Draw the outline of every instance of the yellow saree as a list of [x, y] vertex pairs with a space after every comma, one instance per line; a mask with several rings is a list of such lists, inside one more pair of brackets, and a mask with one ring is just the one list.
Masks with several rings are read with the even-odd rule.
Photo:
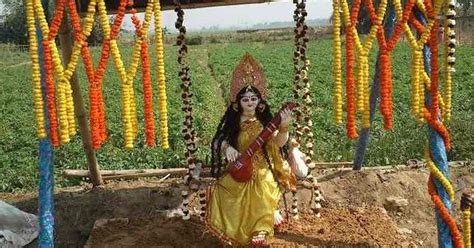
[[[210, 230], [222, 240], [232, 245], [244, 245], [248, 244], [255, 233], [262, 232], [266, 232], [269, 236], [273, 236], [274, 212], [277, 208], [281, 193], [262, 150], [258, 150], [252, 157], [253, 171], [252, 179], [248, 182], [242, 183], [237, 182], [232, 178], [230, 174], [226, 173], [209, 188], [207, 200], [208, 204], [206, 218], [206, 223]], [[290, 168], [286, 162], [282, 157], [278, 146], [271, 139], [266, 146], [266, 150], [275, 175], [280, 180], [287, 181], [290, 177]], [[239, 152], [243, 152], [255, 139], [261, 131], [263, 127], [259, 121], [253, 120], [240, 123], [241, 130], [238, 137], [238, 147], [236, 148]]]

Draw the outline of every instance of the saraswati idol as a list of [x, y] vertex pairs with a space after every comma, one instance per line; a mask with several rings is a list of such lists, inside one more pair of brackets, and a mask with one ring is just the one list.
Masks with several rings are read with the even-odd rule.
[[296, 180], [287, 162], [282, 155], [282, 147], [288, 142], [288, 130], [293, 103], [286, 103], [276, 115], [272, 116], [267, 100], [267, 83], [262, 69], [250, 54], [246, 53], [233, 72], [230, 92], [231, 102], [220, 122], [212, 142], [212, 173], [217, 179], [210, 187], [208, 193], [208, 205], [206, 217], [206, 223], [210, 230], [223, 241], [232, 245], [246, 245], [259, 246], [263, 245], [268, 237], [273, 235], [275, 226], [280, 225], [283, 219], [278, 209], [278, 203], [281, 196], [280, 187], [294, 189]]

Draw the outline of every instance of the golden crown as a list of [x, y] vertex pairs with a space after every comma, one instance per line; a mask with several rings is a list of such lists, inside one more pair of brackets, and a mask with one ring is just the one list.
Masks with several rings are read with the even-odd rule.
[[237, 100], [237, 95], [243, 88], [251, 86], [255, 87], [261, 95], [262, 99], [266, 100], [267, 94], [267, 84], [265, 76], [261, 67], [257, 62], [248, 51], [242, 58], [240, 62], [236, 67], [233, 73], [231, 85], [231, 101], [234, 102]]

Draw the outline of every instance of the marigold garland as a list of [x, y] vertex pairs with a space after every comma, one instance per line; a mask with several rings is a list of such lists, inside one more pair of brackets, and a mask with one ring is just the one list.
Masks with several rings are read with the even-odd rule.
[[466, 192], [462, 194], [461, 199], [460, 206], [462, 213], [462, 218], [463, 236], [464, 246], [467, 248], [471, 247], [471, 212], [472, 206], [474, 199], [473, 200], [474, 195], [470, 194]]
[[[128, 69], [124, 69], [116, 41], [126, 7], [127, 0], [121, 0], [118, 14], [111, 29], [109, 24], [104, 0], [91, 0], [88, 9], [82, 29], [74, 0], [58, 0], [51, 26], [48, 26], [41, 3], [37, 0], [31, 0], [26, 4], [29, 12], [29, 34], [34, 34], [35, 15], [37, 16], [39, 25], [44, 37], [48, 37], [43, 43], [46, 47], [46, 58], [49, 87], [53, 89], [50, 94], [49, 106], [55, 102], [53, 94], [57, 93], [57, 109], [58, 117], [53, 119], [51, 128], [55, 129], [55, 119], [59, 120], [59, 128], [61, 143], [66, 143], [76, 131], [72, 90], [69, 83], [77, 64], [78, 59], [82, 55], [90, 85], [91, 129], [93, 140], [93, 146], [96, 150], [106, 139], [105, 112], [101, 85], [108, 57], [111, 51], [123, 85], [123, 102], [124, 114], [130, 135], [126, 134], [126, 146], [129, 148], [133, 147], [133, 140], [137, 135], [136, 104], [134, 100], [133, 81], [141, 57], [143, 61], [146, 100], [147, 130], [150, 130], [150, 122], [149, 113], [153, 113], [150, 103], [152, 99], [151, 88], [151, 77], [147, 77], [146, 74], [150, 75], [147, 64], [148, 56], [139, 56], [147, 53], [148, 44], [142, 40], [146, 39], [146, 34], [139, 36], [133, 50], [132, 61]], [[62, 65], [58, 50], [54, 41], [65, 13], [66, 4], [68, 4], [75, 41], [70, 61], [66, 66]], [[104, 36], [104, 45], [102, 49], [100, 63], [95, 71], [86, 40], [91, 31], [97, 6], [99, 19], [103, 28]], [[35, 99], [35, 105], [38, 127], [38, 136], [45, 137], [42, 101], [39, 72], [33, 72], [34, 89]], [[161, 118], [163, 142], [165, 149], [168, 145], [167, 142], [166, 93], [164, 85], [164, 68], [161, 63], [158, 70], [161, 83], [159, 88], [160, 94], [160, 114], [165, 118]], [[150, 19], [156, 9], [155, 23], [161, 23], [159, 2], [149, 1], [147, 5], [143, 29], [148, 30]], [[39, 63], [37, 57], [37, 46], [32, 46], [32, 55], [33, 71], [39, 71]], [[157, 47], [159, 59], [163, 60], [161, 34], [157, 38], [161, 45]], [[56, 93], [54, 90], [54, 74], [57, 78], [58, 83]], [[35, 39], [35, 35], [30, 35], [31, 44]], [[57, 147], [58, 143], [53, 136], [53, 142]], [[151, 133], [147, 131], [147, 137]]]
[[56, 107], [55, 84], [54, 85], [53, 70], [52, 59], [51, 52], [49, 46], [49, 42], [48, 38], [43, 40], [44, 62], [45, 71], [46, 91], [46, 104], [48, 111], [50, 125], [49, 130], [51, 142], [54, 147], [58, 147], [60, 144], [58, 133], [58, 127]]
[[163, 51], [164, 51], [162, 35], [161, 10], [160, 1], [155, 1], [154, 7], [155, 33], [155, 43], [157, 68], [158, 86], [158, 110], [160, 121], [161, 145], [163, 149], [169, 149], [168, 132], [168, 119], [166, 87], [166, 83]]
[[343, 120], [342, 119], [342, 104], [342, 70], [342, 59], [340, 31], [341, 22], [340, 11], [340, 7], [339, 0], [333, 0], [333, 55], [334, 59], [333, 64], [333, 77], [334, 81], [333, 90], [333, 99], [335, 120], [337, 124], [342, 124]]
[[[376, 35], [379, 45], [381, 111], [384, 118], [384, 127], [388, 129], [393, 127], [392, 106], [392, 83], [390, 54], [401, 35], [405, 33], [412, 52], [411, 78], [412, 90], [412, 96], [411, 103], [413, 112], [418, 119], [425, 121], [440, 135], [444, 142], [447, 151], [451, 150], [451, 140], [447, 129], [439, 119], [439, 108], [443, 111], [444, 118], [448, 118], [447, 110], [451, 104], [448, 98], [451, 90], [450, 77], [445, 85], [446, 94], [443, 98], [438, 90], [439, 84], [438, 42], [436, 35], [438, 31], [437, 17], [440, 12], [443, 0], [434, 0], [433, 4], [428, 0], [424, 3], [420, 0], [407, 0], [403, 8], [400, 0], [393, 0], [393, 4], [396, 14], [397, 21], [392, 34], [390, 38], [385, 37], [385, 33], [381, 26], [385, 10], [380, 10], [386, 7], [382, 1], [379, 5], [377, 13], [371, 0], [364, 0], [373, 25], [371, 31], [377, 29]], [[357, 18], [360, 8], [361, 0], [354, 0], [350, 10], [346, 1], [334, 0], [333, 5], [333, 10], [335, 22], [333, 27], [334, 43], [334, 61], [333, 70], [336, 71], [339, 56], [338, 51], [340, 47], [338, 37], [340, 32], [338, 28], [339, 8], [342, 9], [344, 23], [346, 30], [346, 79], [347, 119], [347, 133], [350, 138], [357, 138], [356, 121], [356, 110], [362, 111], [362, 125], [366, 128], [369, 121], [365, 111], [369, 110], [366, 98], [368, 94], [368, 86], [365, 82], [368, 77], [368, 65], [367, 54], [370, 49], [364, 50], [365, 46], [371, 47], [372, 33], [369, 33], [366, 43], [361, 44], [356, 28]], [[460, 244], [460, 235], [453, 220], [437, 194], [432, 184], [432, 180], [430, 175], [430, 194], [442, 217], [449, 227], [456, 247]], [[428, 165], [432, 175], [436, 175], [447, 190], [452, 200], [455, 192], [450, 184], [428, 155]], [[424, 68], [423, 47], [427, 42], [430, 47], [432, 58], [430, 62], [431, 74], [427, 75]], [[415, 5], [429, 18], [424, 26], [414, 18], [413, 9]], [[454, 55], [455, 41], [451, 40], [445, 48], [446, 57]], [[455, 58], [445, 59], [445, 73], [455, 71], [446, 66], [454, 64]], [[337, 87], [338, 75], [333, 71], [335, 83], [333, 91], [335, 100], [340, 91]], [[427, 108], [425, 104], [425, 86], [428, 91], [432, 104]], [[419, 32], [418, 40], [412, 33], [409, 24]], [[334, 100], [336, 114], [342, 104]], [[357, 81], [353, 74], [354, 66], [357, 66]], [[446, 11], [451, 18], [456, 14], [452, 11]], [[454, 33], [449, 33], [446, 37], [454, 39]], [[354, 63], [356, 54], [358, 58], [358, 64]], [[455, 22], [449, 22], [452, 27]], [[336, 117], [336, 121], [343, 119]]]
[[[64, 10], [66, 2], [65, 0], [58, 1], [53, 19], [51, 28], [48, 27], [41, 3], [35, 0], [34, 3], [36, 13], [42, 33], [49, 39], [49, 46], [54, 67], [55, 74], [59, 81], [57, 88], [58, 101], [59, 117], [61, 137], [61, 143], [67, 143], [72, 135], [76, 133], [75, 124], [74, 107], [73, 103], [72, 92], [69, 81], [76, 67], [82, 45], [80, 35], [76, 32], [74, 32], [74, 38], [80, 42], [75, 42], [70, 60], [65, 69], [62, 65], [58, 50], [54, 40], [57, 33], [64, 14]], [[92, 26], [91, 17], [94, 13], [88, 13], [85, 19], [84, 27]], [[90, 10], [94, 1], [92, 1], [88, 8]], [[74, 20], [73, 16], [70, 20]]]
[[431, 104], [430, 109], [432, 117], [437, 117], [439, 114], [439, 101], [438, 97], [439, 91], [438, 92], [439, 84], [439, 74], [438, 51], [438, 39], [437, 41], [438, 27], [436, 19], [434, 25], [432, 29], [429, 41], [429, 45], [431, 53], [431, 58], [430, 62], [431, 66], [431, 81], [430, 88]]
[[43, 100], [41, 84], [41, 77], [39, 61], [38, 46], [36, 36], [36, 32], [34, 11], [33, 0], [27, 0], [25, 3], [26, 11], [27, 25], [28, 35], [30, 47], [30, 58], [32, 62], [32, 74], [33, 94], [35, 114], [35, 117], [37, 125], [37, 134], [38, 138], [43, 139], [47, 137], [47, 134], [45, 128], [45, 119], [43, 105], [44, 105]]
[[446, 190], [448, 194], [451, 201], [454, 201], [455, 196], [455, 192], [453, 187], [451, 183], [448, 178], [447, 179], [435, 164], [431, 158], [430, 153], [429, 146], [425, 147], [424, 155], [426, 162], [428, 168], [431, 174], [435, 176], [440, 182]]
[[[351, 139], [356, 139], [358, 136], [356, 128], [356, 113], [355, 90], [355, 81], [353, 73], [354, 56], [353, 47], [354, 49], [354, 44], [353, 36], [352, 32], [346, 32], [346, 91], [347, 107], [346, 105], [347, 117], [347, 124], [346, 122], [347, 136]], [[350, 24], [346, 23], [346, 30], [350, 30]]]
[[434, 183], [434, 179], [432, 174], [430, 174], [428, 181], [428, 190], [432, 200], [434, 203], [439, 214], [445, 223], [446, 223], [449, 228], [451, 234], [454, 247], [459, 248], [463, 247], [463, 243], [461, 235], [454, 219], [450, 215], [449, 211], [444, 205], [437, 191], [436, 190]]
[[[143, 39], [137, 36], [137, 40], [134, 46], [132, 54], [132, 61], [127, 71], [122, 62], [116, 39], [111, 39], [110, 42], [112, 56], [122, 82], [122, 107], [124, 130], [125, 146], [128, 150], [133, 148], [133, 142], [138, 132], [137, 125], [136, 106], [133, 89], [133, 80], [137, 71], [138, 64], [140, 61], [140, 52]], [[148, 1], [145, 11], [145, 17], [142, 25], [144, 30], [148, 30], [153, 10], [154, 1]], [[99, 15], [103, 26], [107, 26], [108, 22], [104, 4], [102, 0], [99, 5]]]
[[[345, 19], [345, 23], [350, 22], [349, 29], [352, 34], [355, 44], [354, 44], [358, 52], [359, 61], [358, 66], [357, 81], [357, 110], [362, 112], [362, 116], [363, 127], [368, 128], [370, 125], [369, 93], [369, 71], [368, 59], [369, 53], [374, 41], [377, 37], [378, 30], [382, 28], [381, 24], [384, 16], [387, 5], [387, 1], [385, 0], [381, 1], [376, 14], [374, 12], [375, 19], [372, 24], [366, 41], [362, 43], [356, 29], [357, 18], [359, 13], [361, 2], [360, 0], [355, 0], [352, 5], [350, 12], [350, 21]], [[342, 11], [348, 13], [349, 11], [347, 1], [343, 0], [342, 3]], [[369, 10], [374, 7], [370, 0], [365, 2]], [[344, 16], [348, 16], [346, 13]]]
[[[90, 118], [90, 126], [92, 141], [92, 145], [94, 149], [98, 149], [105, 140], [107, 136], [105, 118], [105, 109], [103, 100], [101, 87], [102, 81], [109, 55], [110, 49], [110, 41], [109, 37], [104, 37], [104, 40], [99, 63], [95, 72], [89, 49], [85, 40], [91, 33], [94, 17], [96, 2], [95, 0], [88, 5], [88, 14], [85, 21], [83, 34], [84, 38], [84, 45], [81, 50], [82, 57], [84, 62], [89, 83]], [[115, 17], [113, 27], [120, 26], [125, 12], [126, 1], [122, 0], [119, 5], [118, 9], [119, 11]], [[79, 29], [80, 25], [76, 8], [73, 3], [70, 8], [71, 10], [71, 18], [76, 33], [81, 33]], [[110, 33], [109, 28], [105, 28], [109, 34]], [[91, 24], [88, 26], [85, 24]]]
[[469, 210], [465, 210], [463, 211], [462, 212], [462, 217], [463, 235], [464, 247], [470, 247], [471, 243], [471, 211]]
[[135, 27], [137, 36], [142, 38], [144, 41], [141, 45], [141, 54], [142, 72], [142, 76], [144, 99], [145, 128], [146, 141], [147, 145], [151, 147], [155, 146], [155, 130], [154, 126], [153, 103], [153, 96], [151, 79], [150, 70], [150, 64], [148, 56], [147, 30], [142, 30], [141, 27], [140, 21], [136, 15], [136, 11], [133, 7], [131, 11], [132, 15], [132, 21]]
[[[95, 0], [89, 2], [87, 14], [84, 20], [83, 28], [81, 30], [80, 18], [77, 12], [76, 5], [74, 0], [68, 0], [68, 5], [74, 37], [75, 41], [71, 58], [72, 63], [77, 63], [79, 57], [82, 53], [83, 60], [85, 65], [86, 71], [89, 81], [91, 77], [90, 73], [91, 67], [93, 68], [92, 62], [91, 58], [86, 57], [84, 53], [87, 49], [87, 44], [86, 40], [92, 30], [94, 18], [96, 2]], [[72, 99], [71, 94], [70, 85], [71, 84], [67, 83], [68, 89], [67, 87], [68, 109], [73, 109]], [[74, 116], [68, 115], [70, 124], [72, 123], [71, 127], [71, 132], [75, 132], [75, 124], [73, 124], [75, 121]], [[94, 134], [91, 129], [93, 145], [94, 149]], [[94, 108], [94, 104], [95, 103], [91, 102], [90, 107], [92, 109]], [[67, 71], [74, 70], [68, 65]], [[91, 91], [94, 92], [94, 90], [90, 90], [89, 95]], [[93, 123], [93, 119], [91, 119], [91, 123]], [[68, 71], [64, 74], [69, 74]]]
[[456, 13], [455, 10], [455, 0], [449, 0], [447, 4], [447, 8], [445, 10], [444, 36], [445, 45], [444, 46], [444, 78], [445, 82], [444, 89], [445, 108], [443, 112], [444, 119], [449, 121], [451, 119], [452, 109], [452, 73], [455, 72], [455, 67], [454, 69], [455, 60], [456, 34], [454, 30]]
[[[382, 27], [381, 25], [384, 17], [387, 4], [386, 0], [382, 1], [379, 5], [376, 14], [372, 1], [365, 1], [371, 15], [372, 23], [368, 36], [363, 44], [356, 30], [357, 17], [360, 9], [361, 0], [354, 1], [349, 12], [349, 6], [346, 0], [342, 0], [340, 4], [334, 3], [336, 5], [340, 5], [343, 13], [343, 18], [347, 32], [346, 33], [346, 74], [347, 122], [348, 136], [353, 139], [357, 138], [356, 123], [356, 110], [362, 112], [362, 121], [363, 127], [368, 128], [370, 125], [370, 113], [369, 102], [370, 98], [369, 79], [369, 70], [368, 59], [370, 50]], [[353, 74], [355, 57], [354, 46], [357, 50], [358, 61], [357, 66], [357, 81]], [[382, 91], [387, 89], [387, 87], [382, 87]], [[385, 67], [388, 64], [384, 63]], [[340, 8], [336, 6], [335, 9]]]
[[[423, 9], [428, 15], [428, 22], [426, 26], [423, 25], [415, 19], [412, 12], [406, 12], [406, 8], [402, 13], [400, 0], [394, 0], [394, 6], [397, 18], [404, 20], [408, 18], [410, 22], [419, 33], [420, 38], [416, 39], [407, 22], [402, 24], [409, 44], [413, 51], [411, 64], [412, 76], [411, 82], [412, 88], [411, 103], [412, 101], [412, 110], [418, 121], [422, 122], [424, 118], [424, 83], [424, 75], [423, 54], [422, 52], [423, 46], [426, 42], [433, 30], [437, 30], [435, 24], [436, 18], [436, 13], [439, 13], [441, 6], [442, 0], [436, 0], [434, 8], [428, 3]], [[434, 96], [435, 94], [436, 108], [439, 108], [438, 99], [438, 93], [436, 89], [436, 92], [431, 92]], [[438, 74], [437, 72], [431, 76], [436, 76], [437, 79], [433, 78], [430, 80], [438, 80]], [[416, 2], [412, 1], [410, 4], [416, 4], [420, 7], [420, 1]], [[431, 62], [437, 64], [437, 59]]]

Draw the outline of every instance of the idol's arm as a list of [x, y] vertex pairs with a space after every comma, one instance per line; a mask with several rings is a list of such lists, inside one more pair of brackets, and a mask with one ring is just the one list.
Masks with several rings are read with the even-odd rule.
[[278, 132], [275, 133], [274, 137], [274, 141], [279, 147], [283, 147], [286, 143], [288, 141], [289, 135], [288, 128], [289, 130], [289, 125], [291, 118], [291, 111], [287, 109], [280, 113], [281, 121], [280, 126]]
[[273, 138], [276, 145], [280, 146], [278, 147], [283, 147], [287, 142], [289, 137], [288, 126], [281, 126], [278, 131], [274, 134], [274, 138]]

